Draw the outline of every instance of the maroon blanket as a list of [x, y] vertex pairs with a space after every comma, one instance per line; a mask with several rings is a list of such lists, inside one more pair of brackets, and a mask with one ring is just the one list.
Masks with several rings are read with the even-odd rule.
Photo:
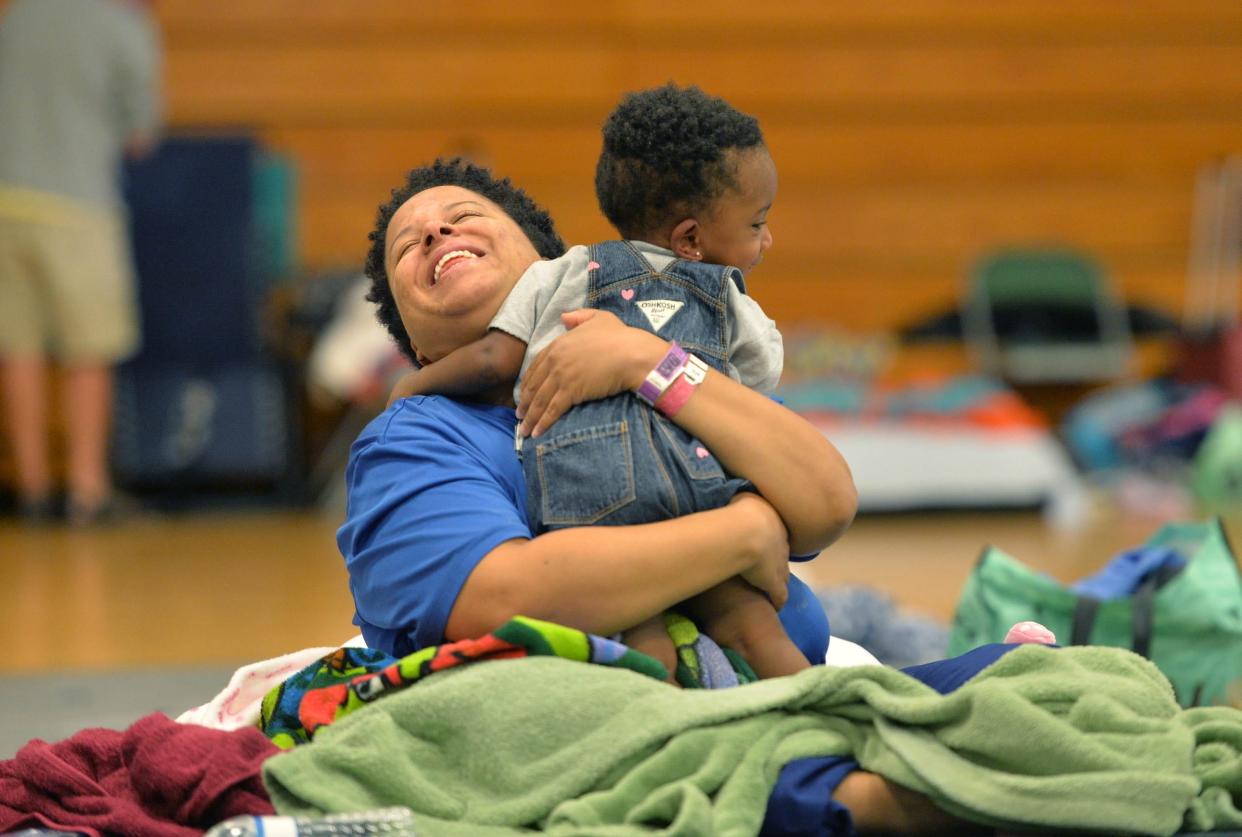
[[243, 814], [270, 814], [274, 812], [259, 775], [262, 762], [280, 751], [254, 727], [227, 732], [176, 723], [161, 713], [145, 716], [124, 731], [90, 728], [54, 745], [37, 739], [24, 746], [13, 760], [0, 761], [0, 833], [27, 827], [57, 828], [101, 837], [108, 834], [177, 837], [197, 834], [228, 817]]

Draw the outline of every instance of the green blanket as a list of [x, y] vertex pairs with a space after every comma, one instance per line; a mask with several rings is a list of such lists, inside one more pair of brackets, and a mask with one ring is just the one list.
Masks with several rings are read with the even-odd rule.
[[[800, 674], [720, 691], [679, 690], [636, 673], [551, 658], [488, 662], [447, 671], [342, 719], [308, 745], [268, 760], [263, 777], [280, 813], [339, 812], [402, 804], [415, 810], [422, 835], [487, 834], [534, 827], [558, 834], [615, 835], [661, 832], [679, 835], [756, 834], [781, 765], [804, 756], [853, 753], [865, 767], [931, 796], [940, 806], [976, 821], [1015, 828], [1045, 827], [1165, 835], [1186, 824], [1200, 829], [1242, 824], [1242, 713], [1230, 709], [1180, 711], [1165, 677], [1144, 659], [1121, 649], [1026, 646], [1007, 655], [947, 697], [892, 668], [813, 668]], [[1198, 772], [1213, 785], [1202, 795]]]

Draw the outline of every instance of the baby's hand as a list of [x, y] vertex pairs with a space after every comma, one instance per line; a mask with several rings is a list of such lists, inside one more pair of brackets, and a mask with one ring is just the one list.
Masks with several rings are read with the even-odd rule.
[[749, 544], [754, 560], [752, 566], [741, 574], [742, 579], [766, 595], [776, 609], [783, 607], [788, 595], [789, 563], [789, 548], [787, 531], [783, 522], [771, 504], [758, 495], [748, 492], [739, 492], [729, 502], [728, 507], [734, 520], [742, 523], [745, 529], [741, 543]]

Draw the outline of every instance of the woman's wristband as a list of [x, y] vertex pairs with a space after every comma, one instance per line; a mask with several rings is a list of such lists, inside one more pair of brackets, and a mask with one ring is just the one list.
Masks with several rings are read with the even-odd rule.
[[685, 367], [688, 356], [676, 341], [672, 341], [666, 354], [635, 392], [639, 398], [649, 405], [653, 406], [680, 375]]
[[656, 409], [671, 420], [684, 406], [706, 375], [707, 367], [706, 363], [690, 353], [680, 375], [670, 385], [654, 405]]

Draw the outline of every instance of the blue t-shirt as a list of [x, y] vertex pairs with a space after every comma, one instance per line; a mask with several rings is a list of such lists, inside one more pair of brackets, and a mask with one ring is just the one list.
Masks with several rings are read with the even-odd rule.
[[[345, 559], [356, 610], [354, 619], [369, 646], [399, 657], [444, 641], [446, 621], [466, 580], [482, 558], [505, 541], [530, 538], [525, 506], [526, 484], [513, 444], [516, 416], [511, 408], [460, 402], [441, 396], [417, 396], [398, 401], [365, 428], [352, 447], [347, 472], [347, 517], [337, 534], [338, 547]], [[828, 642], [828, 623], [822, 607], [808, 586], [791, 577], [789, 602], [779, 615], [788, 635], [812, 663], [822, 663]]]
[[459, 402], [440, 396], [419, 396], [398, 401], [365, 428], [353, 445], [346, 474], [347, 492], [346, 520], [337, 533], [338, 546], [345, 559], [356, 610], [354, 619], [369, 646], [399, 657], [443, 641], [446, 622], [465, 581], [484, 556], [506, 541], [531, 537], [526, 520], [524, 477], [513, 447], [514, 411], [510, 408]]

